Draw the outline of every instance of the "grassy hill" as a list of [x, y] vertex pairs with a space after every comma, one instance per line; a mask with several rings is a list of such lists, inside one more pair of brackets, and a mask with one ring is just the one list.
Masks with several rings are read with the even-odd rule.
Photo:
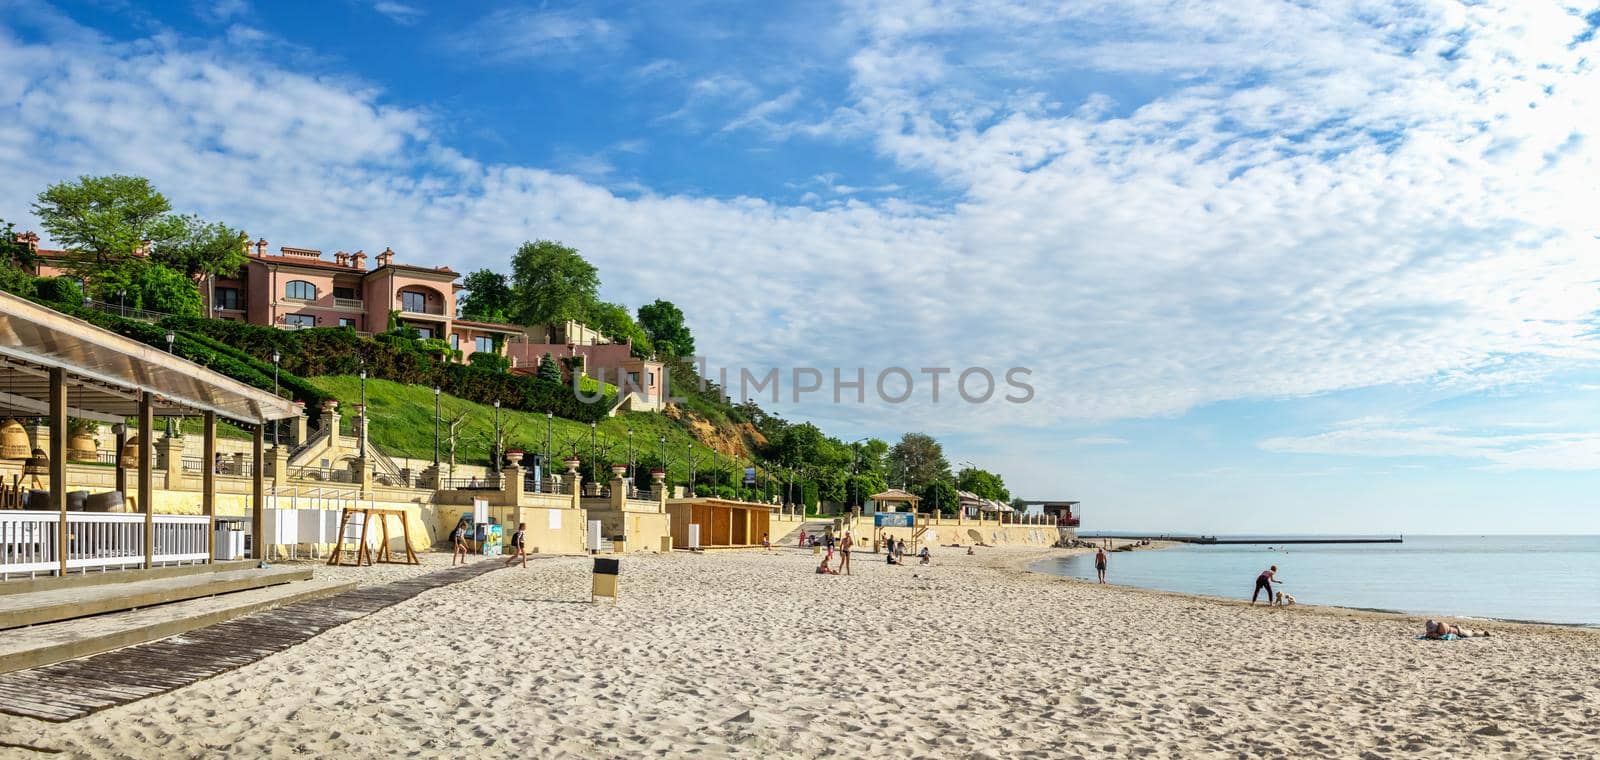
[[[628, 462], [628, 432], [631, 428], [636, 463], [643, 468], [658, 466], [661, 459], [661, 438], [665, 436], [668, 468], [674, 483], [685, 484], [689, 475], [689, 446], [693, 442], [698, 480], [706, 483], [714, 466], [710, 449], [692, 436], [681, 420], [662, 414], [634, 412], [603, 420], [594, 427], [596, 456], [602, 475], [609, 480], [608, 465]], [[372, 422], [371, 441], [392, 455], [429, 460], [433, 457], [434, 403], [432, 388], [371, 379], [366, 382], [366, 397]], [[557, 460], [574, 452], [584, 462], [580, 472], [589, 478], [591, 453], [590, 425], [557, 417], [549, 420], [542, 414], [503, 409], [499, 410], [508, 448], [521, 448], [531, 455], [544, 449], [548, 424], [553, 455]], [[441, 396], [441, 440], [448, 434], [448, 423], [465, 413], [465, 420], [458, 429], [457, 463], [486, 464], [493, 435], [495, 412], [494, 408], [445, 394]], [[360, 400], [360, 380], [351, 376], [322, 376], [308, 380], [350, 409]], [[729, 456], [721, 456], [721, 467], [730, 474], [735, 470]], [[441, 442], [441, 460], [447, 460], [447, 450]], [[738, 467], [750, 466], [747, 455]]]

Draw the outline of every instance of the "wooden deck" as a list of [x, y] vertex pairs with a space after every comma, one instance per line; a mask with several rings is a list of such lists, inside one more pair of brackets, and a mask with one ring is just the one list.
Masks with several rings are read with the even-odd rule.
[[36, 625], [126, 610], [147, 608], [164, 604], [312, 579], [313, 571], [305, 568], [275, 567], [268, 569], [244, 569], [130, 580], [126, 582], [67, 587], [32, 592], [0, 595], [0, 630]]
[[474, 578], [504, 566], [501, 559], [489, 559], [407, 579], [263, 611], [178, 636], [48, 666], [0, 674], [0, 712], [55, 722], [69, 721], [106, 709], [164, 693], [254, 662], [305, 641], [329, 629], [400, 603], [428, 590]]

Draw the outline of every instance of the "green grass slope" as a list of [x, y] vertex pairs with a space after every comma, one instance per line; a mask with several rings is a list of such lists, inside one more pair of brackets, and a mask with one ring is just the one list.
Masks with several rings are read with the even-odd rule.
[[[703, 483], [713, 467], [713, 458], [705, 445], [694, 440], [686, 429], [660, 413], [625, 413], [599, 422], [595, 429], [595, 457], [605, 478], [611, 477], [606, 469], [611, 464], [628, 462], [628, 431], [631, 427], [635, 462], [642, 468], [657, 466], [661, 459], [661, 436], [666, 439], [668, 469], [675, 484], [687, 482], [689, 446], [694, 443], [697, 475]], [[366, 382], [366, 397], [372, 422], [371, 441], [391, 455], [432, 460], [434, 437], [434, 396], [431, 388], [370, 379]], [[494, 428], [494, 408], [446, 395], [441, 396], [441, 460], [449, 459], [443, 440], [448, 433], [448, 422], [465, 413], [466, 419], [458, 429], [457, 463], [486, 465]], [[502, 409], [500, 414], [508, 448], [522, 448], [531, 456], [545, 448], [547, 421], [545, 415]], [[583, 462], [582, 475], [589, 478], [591, 453], [590, 425], [557, 417], [548, 421], [553, 455], [557, 460], [575, 452]], [[321, 376], [308, 381], [339, 400], [348, 410], [361, 399], [359, 378], [349, 376]], [[722, 469], [731, 471], [733, 466], [725, 455], [721, 460]]]

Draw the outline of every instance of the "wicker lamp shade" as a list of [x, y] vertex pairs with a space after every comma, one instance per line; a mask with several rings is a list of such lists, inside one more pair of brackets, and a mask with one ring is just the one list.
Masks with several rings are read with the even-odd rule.
[[123, 445], [121, 452], [121, 467], [124, 469], [137, 469], [139, 466], [140, 438], [137, 434], [128, 438]]
[[31, 452], [31, 445], [26, 431], [16, 419], [12, 418], [5, 421], [0, 427], [0, 458], [9, 459], [27, 459]]
[[23, 471], [24, 475], [34, 476], [49, 475], [50, 461], [43, 449], [34, 448], [31, 455], [26, 461]]

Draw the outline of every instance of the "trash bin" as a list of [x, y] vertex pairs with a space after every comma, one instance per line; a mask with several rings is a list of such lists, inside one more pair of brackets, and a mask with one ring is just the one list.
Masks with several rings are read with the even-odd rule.
[[245, 534], [243, 518], [214, 518], [214, 559], [221, 561], [241, 560], [245, 558]]

